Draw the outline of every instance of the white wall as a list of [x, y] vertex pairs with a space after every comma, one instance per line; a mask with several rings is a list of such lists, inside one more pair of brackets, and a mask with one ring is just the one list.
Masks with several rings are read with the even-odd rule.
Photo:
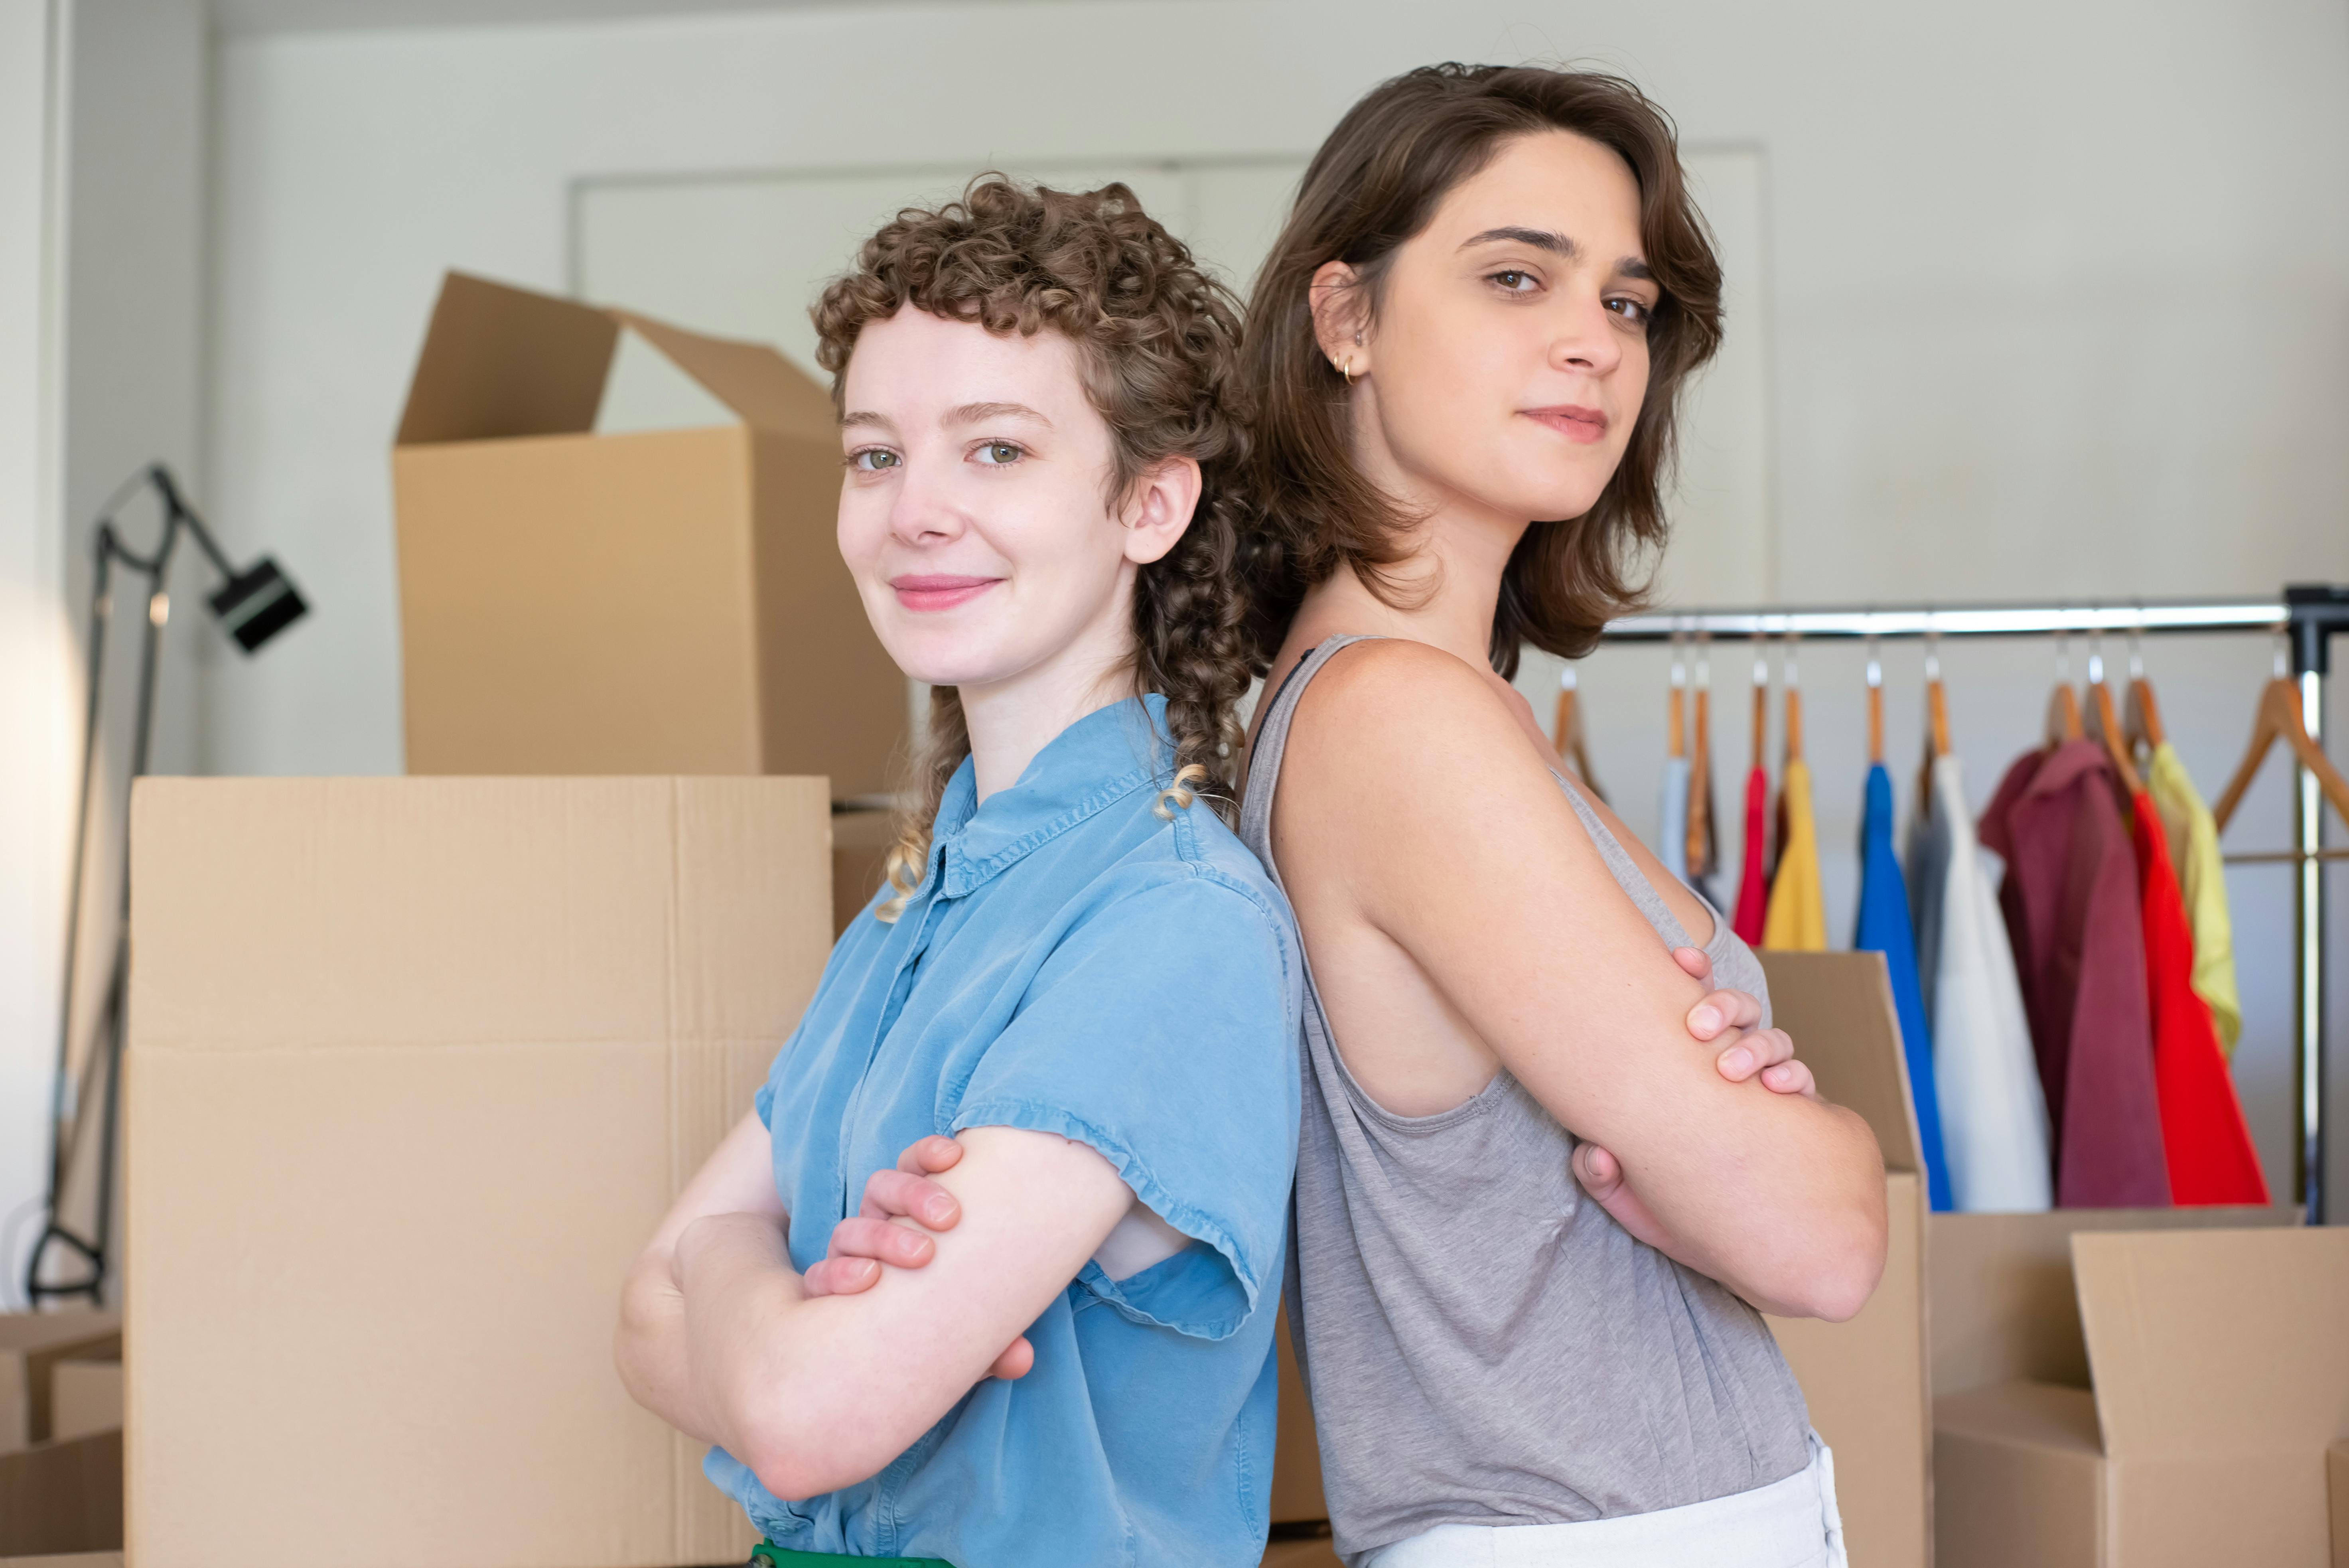
[[19, 1243], [48, 1157], [45, 1121], [55, 1036], [71, 710], [70, 653], [61, 610], [57, 304], [59, 271], [60, 14], [47, 0], [0, 0], [0, 1300], [14, 1300]]

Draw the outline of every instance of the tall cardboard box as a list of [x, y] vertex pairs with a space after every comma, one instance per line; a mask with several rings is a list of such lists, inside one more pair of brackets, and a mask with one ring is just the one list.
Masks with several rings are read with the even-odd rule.
[[1813, 1426], [1833, 1451], [1837, 1497], [1853, 1568], [1925, 1568], [1931, 1562], [1932, 1458], [1923, 1253], [1927, 1203], [1916, 1125], [1895, 1008], [1881, 954], [1764, 952], [1760, 954], [1768, 980], [1775, 1023], [1790, 1033], [1825, 1097], [1860, 1114], [1876, 1133], [1886, 1168], [1889, 1236], [1886, 1272], [1866, 1307], [1846, 1323], [1771, 1317], [1769, 1324], [1804, 1391]]
[[144, 1568], [655, 1568], [743, 1561], [751, 1542], [741, 1514], [699, 1475], [700, 1449], [632, 1403], [612, 1367], [611, 1341], [624, 1274], [682, 1183], [736, 1121], [811, 995], [831, 942], [827, 798], [821, 779], [142, 780], [133, 803], [133, 974], [126, 1078], [131, 1294], [127, 1313], [128, 1553]]
[[2330, 1557], [2325, 1449], [2349, 1431], [2349, 1231], [2274, 1227], [2241, 1230], [2078, 1233], [2070, 1241], [2091, 1388], [2013, 1380], [1941, 1398], [1936, 1402], [1937, 1551], [1941, 1568], [2161, 1568], [2236, 1562], [2271, 1568], [2323, 1568]]
[[[622, 311], [605, 310], [450, 273], [431, 317], [394, 449], [408, 769], [416, 774], [805, 774], [828, 776], [836, 800], [885, 793], [908, 714], [905, 679], [876, 641], [834, 542], [840, 452], [830, 395], [766, 346], [704, 337]], [[739, 416], [739, 424], [600, 436], [593, 428], [621, 330], [654, 347]]]

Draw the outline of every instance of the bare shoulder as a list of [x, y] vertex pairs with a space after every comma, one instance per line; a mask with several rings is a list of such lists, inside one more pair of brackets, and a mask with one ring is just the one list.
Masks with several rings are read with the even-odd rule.
[[1539, 772], [1539, 759], [1527, 749], [1506, 696], [1485, 673], [1431, 645], [1399, 637], [1365, 640], [1333, 655], [1299, 701], [1296, 725], [1310, 751], [1330, 761], [1377, 769], [1382, 774], [1419, 764], [1423, 758], [1464, 745], [1472, 755], [1519, 755], [1527, 766]]

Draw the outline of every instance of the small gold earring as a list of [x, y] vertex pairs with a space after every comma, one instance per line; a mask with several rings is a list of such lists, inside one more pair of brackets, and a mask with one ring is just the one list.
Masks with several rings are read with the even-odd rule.
[[1350, 387], [1354, 383], [1355, 376], [1352, 366], [1352, 360], [1350, 355], [1345, 361], [1341, 367], [1341, 372], [1347, 383]]

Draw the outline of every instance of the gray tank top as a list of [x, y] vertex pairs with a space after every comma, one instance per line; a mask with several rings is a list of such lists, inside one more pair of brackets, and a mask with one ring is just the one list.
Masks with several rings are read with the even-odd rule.
[[[1340, 1057], [1309, 965], [1304, 1003], [1303, 1115], [1286, 1286], [1291, 1332], [1313, 1400], [1336, 1549], [1349, 1560], [1436, 1526], [1560, 1523], [1651, 1512], [1768, 1486], [1808, 1463], [1806, 1408], [1800, 1390], [1761, 1316], [1723, 1286], [1636, 1241], [1579, 1189], [1568, 1162], [1577, 1140], [1505, 1069], [1469, 1101], [1437, 1115], [1404, 1118], [1383, 1109], [1356, 1083]], [[1269, 830], [1286, 738], [1301, 694], [1334, 654], [1361, 637], [1336, 637], [1315, 648], [1274, 694], [1253, 746], [1240, 831], [1277, 881]], [[1618, 882], [1670, 947], [1688, 944], [1685, 933], [1619, 843], [1563, 777], [1558, 781]], [[1709, 953], [1718, 985], [1767, 998], [1760, 964], [1716, 913]]]

